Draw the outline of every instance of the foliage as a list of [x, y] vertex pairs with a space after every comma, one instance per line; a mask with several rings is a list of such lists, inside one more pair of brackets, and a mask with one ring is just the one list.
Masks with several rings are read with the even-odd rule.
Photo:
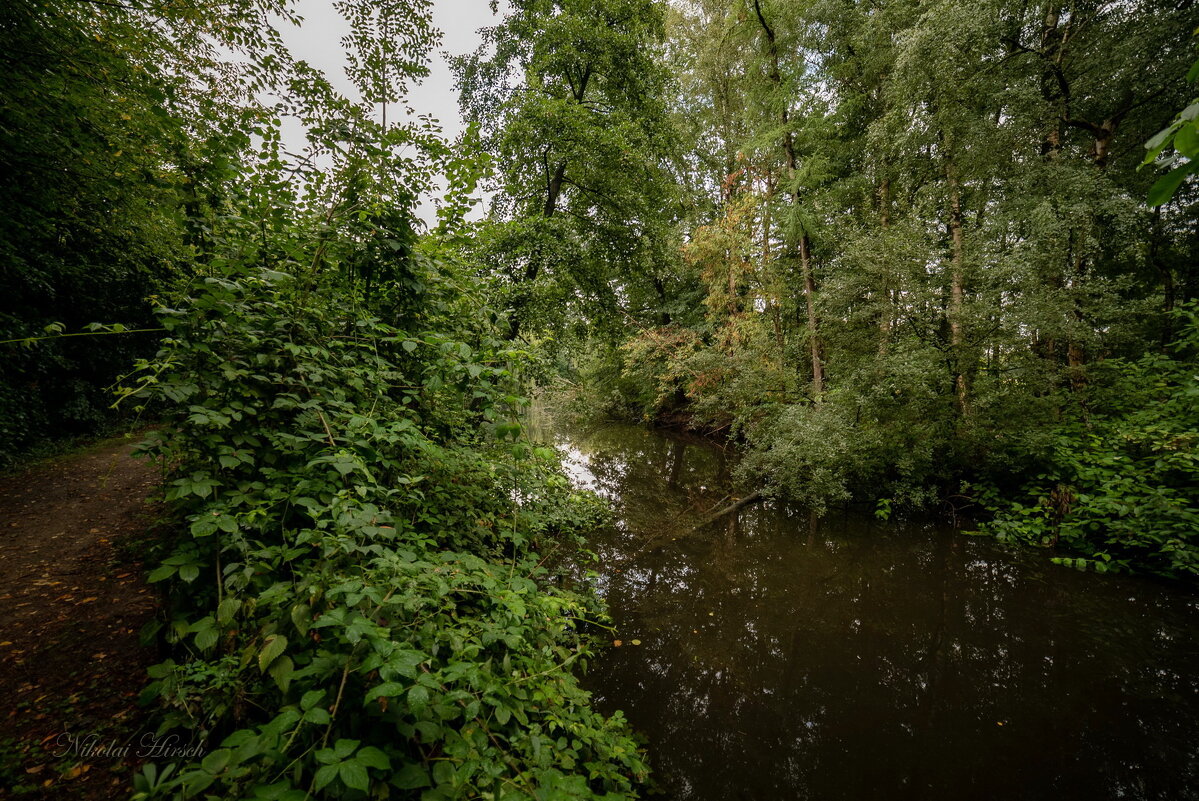
[[630, 394], [628, 398], [646, 417], [660, 417], [679, 406], [692, 377], [687, 364], [688, 358], [696, 353], [702, 345], [699, 337], [692, 329], [676, 326], [644, 330], [639, 336], [629, 339], [621, 348], [624, 357], [620, 375], [626, 379]]
[[[169, 472], [166, 499], [179, 527], [149, 578], [164, 587], [165, 614], [154, 632], [169, 652], [144, 697], [158, 701], [164, 727], [201, 737], [207, 754], [195, 762], [148, 766], [136, 779], [140, 796], [207, 797], [629, 797], [643, 783], [646, 769], [622, 719], [595, 714], [571, 672], [589, 658], [586, 629], [603, 621], [597, 600], [557, 588], [536, 550], [570, 546], [605, 514], [598, 500], [572, 493], [549, 452], [521, 442], [519, 377], [536, 359], [495, 337], [501, 318], [482, 302], [486, 288], [461, 263], [470, 193], [487, 170], [474, 152], [451, 152], [429, 118], [397, 123], [388, 108], [402, 102], [440, 35], [430, 24], [428, 3], [337, 2], [351, 30], [343, 42], [358, 101], [340, 96], [323, 75], [289, 56], [277, 27], [297, 20], [286, 0], [153, 6], [24, 0], [7, 9], [1, 30], [10, 69], [1, 124], [7, 211], [0, 235], [7, 288], [0, 331], [18, 358], [4, 360], [0, 416], [17, 447], [42, 428], [64, 428], [65, 414], [41, 410], [63, 374], [81, 386], [64, 401], [98, 395], [120, 366], [143, 354], [124, 384], [125, 408], [156, 416], [162, 424], [146, 448]], [[451, 184], [436, 233], [421, 240], [412, 209], [442, 170]], [[281, 129], [286, 116], [302, 124], [309, 142], [303, 154], [284, 153]], [[128, 333], [164, 335], [153, 359]], [[62, 356], [87, 354], [91, 372]], [[99, 318], [97, 337], [78, 330]]]
[[[1150, 356], [1175, 338], [1179, 321], [1171, 312], [1199, 292], [1188, 158], [1192, 90], [1182, 76], [1192, 60], [1196, 9], [1160, 1], [1029, 5], [1008, 0], [854, 3], [837, 0], [698, 0], [673, 5], [667, 19], [665, 58], [678, 78], [670, 112], [693, 152], [681, 165], [686, 190], [682, 256], [667, 287], [698, 302], [668, 326], [626, 325], [617, 380], [600, 379], [607, 407], [654, 419], [688, 417], [695, 427], [722, 432], [746, 447], [741, 476], [770, 494], [821, 509], [852, 499], [894, 512], [957, 503], [962, 481], [1006, 492], [1045, 472], [1049, 452], [1079, 453], [1087, 439], [1068, 425], [1117, 425], [1102, 405], [1132, 389], [1119, 364], [1173, 373], [1181, 358], [1158, 364]], [[1141, 142], [1149, 142], [1149, 156], [1176, 169], [1160, 180], [1182, 188], [1154, 211], [1142, 201], [1154, 180], [1141, 166]], [[1140, 569], [1185, 571], [1157, 558], [1176, 533], [1159, 532], [1121, 556]], [[1177, 474], [1148, 472], [1141, 492], [1162, 492], [1178, 505], [1177, 529], [1196, 506], [1189, 495], [1176, 495]], [[1189, 431], [1186, 411], [1168, 404], [1157, 419], [1126, 423]]]
[[1174, 344], [1174, 356], [1151, 352], [1136, 360], [1112, 360], [1097, 366], [1095, 388], [1078, 416], [1054, 428], [1043, 464], [1015, 495], [983, 487], [979, 497], [996, 516], [980, 529], [1003, 540], [1056, 548], [1077, 556], [1058, 559], [1064, 563], [1105, 572], [1112, 569], [1146, 569], [1169, 576], [1192, 577], [1199, 573], [1199, 462], [1195, 451], [1199, 438], [1199, 385], [1193, 361], [1199, 342], [1199, 320], [1193, 308], [1179, 311], [1185, 323], [1183, 338]]
[[477, 126], [480, 147], [496, 159], [492, 210], [469, 249], [497, 280], [514, 338], [524, 326], [534, 333], [564, 334], [575, 321], [610, 328], [621, 324], [622, 296], [658, 311], [665, 303], [674, 205], [666, 159], [676, 143], [663, 105], [669, 79], [656, 55], [662, 35], [662, 3], [651, 0], [517, 0], [496, 27], [484, 29], [480, 50], [455, 60], [464, 118]]
[[[19, 0], [0, 10], [0, 46], [7, 77], [0, 94], [0, 281], [6, 289], [0, 303], [0, 460], [8, 460], [40, 439], [93, 431], [111, 416], [107, 389], [134, 358], [154, 352], [152, 298], [187, 280], [229, 249], [260, 245], [265, 259], [280, 258], [266, 234], [300, 206], [346, 209], [387, 202], [396, 210], [410, 207], [447, 155], [431, 121], [386, 124], [375, 119], [373, 101], [397, 101], [409, 78], [420, 76], [437, 34], [429, 27], [427, 3], [384, 7], [363, 0], [338, 3], [353, 31], [344, 43], [363, 102], [352, 103], [335, 91], [323, 75], [290, 56], [278, 28], [299, 21], [289, 0], [239, 0], [218, 4], [136, 4]], [[284, 156], [280, 131], [287, 116], [307, 131], [308, 146], [302, 154]], [[124, 336], [80, 337], [96, 321], [143, 333]]]
[[337, 280], [247, 266], [206, 280], [159, 317], [170, 333], [156, 359], [144, 363], [127, 392], [140, 403], [159, 403], [166, 423], [146, 449], [173, 467], [167, 497], [186, 527], [150, 578], [168, 588], [169, 610], [160, 632], [175, 655], [155, 668], [147, 697], [157, 697], [167, 713], [163, 725], [195, 732], [211, 744], [203, 760], [140, 778], [143, 798], [167, 794], [248, 798], [359, 797], [364, 793], [430, 798], [573, 798], [629, 796], [645, 777], [645, 767], [619, 716], [606, 719], [593, 712], [570, 670], [590, 655], [583, 629], [602, 615], [594, 600], [555, 588], [533, 548], [565, 542], [598, 519], [595, 505], [571, 493], [548, 453], [520, 443], [511, 370], [522, 356], [456, 313], [458, 279], [427, 262], [418, 268], [428, 329], [400, 330], [376, 316], [399, 298], [382, 298], [372, 310]]
[[[1158, 163], [1163, 167], [1170, 168], [1168, 173], [1157, 180], [1149, 190], [1148, 199], [1149, 205], [1155, 207], [1167, 203], [1175, 194], [1186, 178], [1199, 168], [1199, 99], [1195, 99], [1177, 115], [1170, 125], [1160, 131], [1144, 144], [1148, 152], [1141, 166]], [[1187, 74], [1188, 82], [1193, 83], [1199, 79], [1199, 62], [1195, 62]]]

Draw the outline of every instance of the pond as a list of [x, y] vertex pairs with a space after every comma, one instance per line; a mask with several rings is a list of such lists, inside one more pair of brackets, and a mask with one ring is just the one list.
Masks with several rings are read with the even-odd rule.
[[933, 524], [881, 523], [870, 517], [834, 513], [819, 521], [807, 513], [758, 503], [706, 525], [696, 525], [730, 502], [730, 462], [723, 451], [703, 441], [620, 424], [573, 428], [538, 417], [533, 434], [558, 446], [574, 481], [612, 500], [618, 521], [589, 544], [599, 557], [595, 583], [609, 605], [621, 644], [604, 650], [584, 679], [603, 712], [622, 711], [646, 740], [657, 780], [668, 797], [683, 801], [747, 799], [1199, 799], [1199, 595], [1150, 579], [1082, 573], [1051, 564], [1043, 552], [1017, 550]]

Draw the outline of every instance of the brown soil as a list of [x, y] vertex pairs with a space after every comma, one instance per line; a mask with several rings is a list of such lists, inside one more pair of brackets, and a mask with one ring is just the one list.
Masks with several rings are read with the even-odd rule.
[[137, 762], [134, 747], [127, 756], [97, 754], [99, 747], [137, 743], [145, 729], [145, 716], [135, 703], [155, 654], [139, 645], [139, 630], [155, 614], [156, 596], [144, 583], [138, 555], [143, 552], [155, 511], [147, 502], [158, 476], [154, 464], [130, 457], [131, 440], [121, 439], [36, 465], [20, 473], [0, 476], [0, 700], [0, 798], [92, 799], [129, 798]]

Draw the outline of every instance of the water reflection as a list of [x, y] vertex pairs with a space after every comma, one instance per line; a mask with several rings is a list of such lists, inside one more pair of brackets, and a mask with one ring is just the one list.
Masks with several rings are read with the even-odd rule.
[[729, 499], [729, 466], [717, 448], [632, 427], [608, 426], [588, 431], [541, 428], [541, 435], [565, 450], [574, 480], [614, 500], [620, 523], [591, 544], [601, 559], [600, 590], [607, 598], [623, 639], [643, 644], [609, 649], [586, 678], [603, 710], [621, 709], [648, 738], [659, 781], [678, 799], [1073, 799], [1199, 799], [1199, 694], [1196, 687], [1198, 601], [1195, 595], [1151, 581], [1083, 574], [1049, 565], [1041, 555], [1006, 551], [993, 543], [926, 526], [883, 526], [849, 515], [817, 522], [806, 514], [755, 506], [693, 531], [697, 522]]

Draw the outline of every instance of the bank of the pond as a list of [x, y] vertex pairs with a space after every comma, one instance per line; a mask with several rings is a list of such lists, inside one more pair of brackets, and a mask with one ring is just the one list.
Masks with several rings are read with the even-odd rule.
[[572, 479], [614, 501], [618, 521], [590, 544], [598, 556], [597, 584], [617, 624], [615, 645], [596, 662], [586, 680], [604, 711], [622, 710], [647, 737], [657, 777], [675, 799], [859, 798], [980, 799], [1199, 799], [1199, 641], [1199, 596], [1184, 587], [1146, 578], [1083, 573], [1051, 564], [1042, 552], [1014, 548], [931, 524], [881, 524], [873, 518], [835, 515], [819, 520], [803, 512], [757, 503], [696, 530], [694, 524], [732, 495], [727, 454], [697, 439], [620, 424], [576, 429], [541, 418], [533, 430], [565, 452]]

